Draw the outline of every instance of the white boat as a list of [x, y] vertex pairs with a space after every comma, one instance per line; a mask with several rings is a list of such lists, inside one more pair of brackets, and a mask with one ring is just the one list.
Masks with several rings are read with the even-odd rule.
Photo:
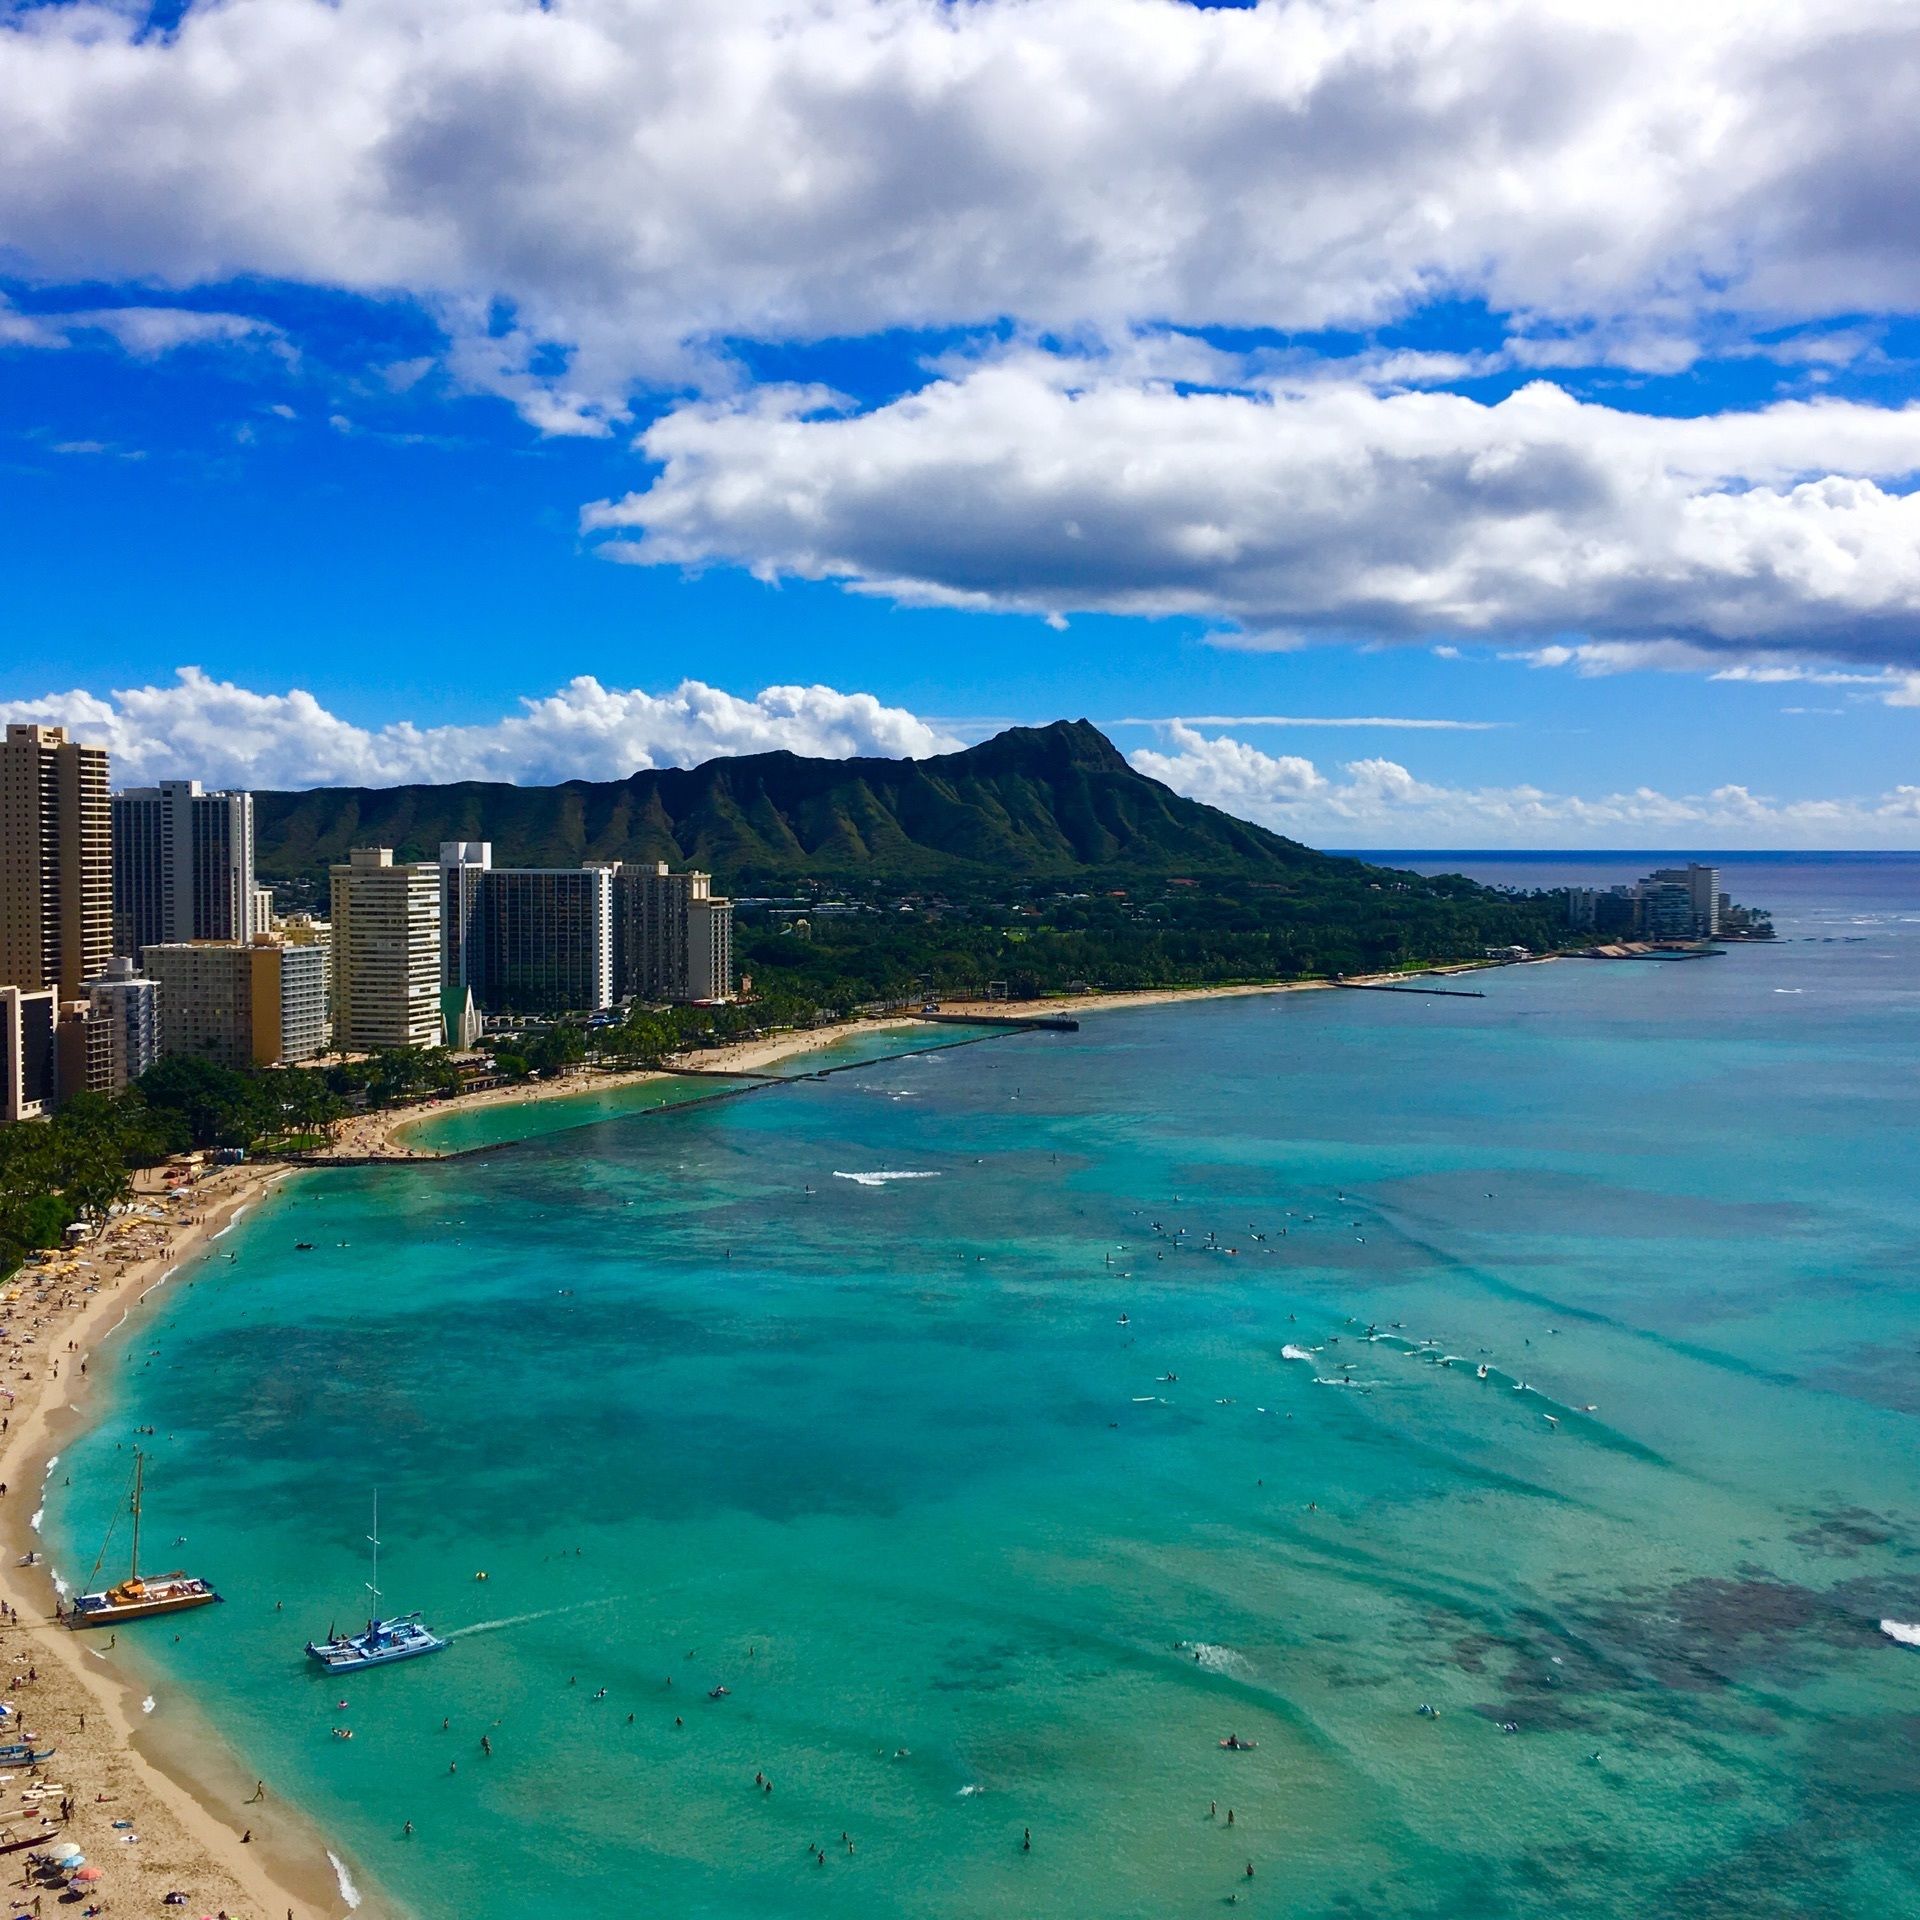
[[306, 1654], [327, 1672], [336, 1673], [355, 1671], [438, 1652], [448, 1647], [448, 1640], [433, 1633], [423, 1622], [419, 1612], [383, 1618], [379, 1614], [378, 1563], [378, 1497], [375, 1493], [373, 1532], [368, 1536], [372, 1552], [372, 1576], [366, 1584], [372, 1605], [366, 1627], [358, 1634], [340, 1634], [331, 1630], [324, 1641], [306, 1643]]

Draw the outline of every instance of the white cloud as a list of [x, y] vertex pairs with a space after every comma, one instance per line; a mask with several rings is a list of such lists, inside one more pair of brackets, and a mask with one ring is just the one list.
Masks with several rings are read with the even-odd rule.
[[251, 341], [284, 344], [280, 330], [266, 322], [246, 315], [181, 308], [133, 305], [75, 311], [30, 313], [0, 294], [0, 346], [61, 349], [77, 345], [75, 336], [102, 335], [136, 358], [152, 359], [186, 346], [230, 345]]
[[591, 676], [577, 676], [551, 696], [521, 702], [521, 711], [489, 723], [420, 727], [404, 719], [371, 730], [341, 719], [304, 690], [264, 694], [183, 667], [172, 683], [97, 694], [81, 690], [0, 704], [0, 719], [68, 725], [84, 739], [110, 748], [116, 785], [138, 784], [166, 777], [196, 777], [215, 785], [293, 788], [481, 779], [533, 784], [576, 778], [617, 778], [646, 767], [694, 765], [711, 758], [783, 749], [814, 756], [924, 757], [959, 744], [900, 707], [822, 686], [774, 686], [747, 700], [690, 679], [662, 695], [605, 688]]
[[1515, 314], [1539, 356], [1590, 350], [1632, 364], [1682, 364], [1703, 313], [1788, 321], [1920, 307], [1907, 187], [1920, 165], [1920, 126], [1910, 109], [1920, 21], [1908, 0], [1499, 0], [1446, 8], [1424, 0], [1270, 0], [1252, 9], [1203, 10], [1166, 0], [748, 0], [689, 6], [682, 0], [271, 0], [189, 5], [176, 27], [150, 31], [142, 8], [71, 3], [11, 9], [0, 26], [0, 250], [42, 281], [100, 279], [190, 288], [254, 275], [428, 300], [460, 338], [467, 379], [502, 392], [555, 432], [618, 420], [635, 376], [675, 380], [727, 338], [814, 338], [1015, 318], [1056, 333], [1150, 321], [1296, 329], [1367, 325], [1444, 296]]
[[1177, 723], [1168, 728], [1168, 751], [1142, 749], [1128, 756], [1134, 768], [1186, 795], [1316, 845], [1358, 847], [1669, 847], [1686, 843], [1718, 848], [1911, 847], [1920, 828], [1920, 786], [1903, 785], [1871, 798], [1780, 800], [1731, 783], [1702, 794], [1673, 795], [1645, 787], [1588, 798], [1529, 786], [1452, 787], [1422, 780], [1398, 762], [1375, 757], [1347, 762], [1328, 773], [1300, 756], [1266, 754], [1244, 742]]
[[980, 366], [865, 413], [832, 412], [815, 391], [762, 390], [746, 402], [689, 402], [661, 418], [639, 441], [661, 470], [647, 490], [587, 508], [584, 527], [614, 534], [613, 556], [645, 563], [745, 565], [764, 578], [834, 579], [908, 603], [1028, 610], [1230, 617], [1251, 630], [1240, 646], [1298, 645], [1301, 636], [1418, 639], [1483, 636], [1536, 643], [1578, 633], [1584, 662], [1728, 664], [1730, 658], [1791, 649], [1882, 662], [1920, 656], [1920, 496], [1892, 490], [1920, 467], [1920, 405], [1891, 409], [1827, 399], [1676, 420], [1583, 403], [1540, 381], [1491, 406], [1457, 394], [1314, 385], [1269, 393], [1199, 392], [1109, 378], [1100, 363], [1027, 354]]

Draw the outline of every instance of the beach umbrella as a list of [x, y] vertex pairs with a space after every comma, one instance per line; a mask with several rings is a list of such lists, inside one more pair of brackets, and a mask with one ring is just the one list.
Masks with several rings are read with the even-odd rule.
[[78, 1859], [82, 1853], [81, 1846], [71, 1842], [62, 1842], [48, 1850], [49, 1857], [56, 1860]]
[[92, 1866], [84, 1866], [72, 1875], [74, 1879], [84, 1882], [96, 1882], [104, 1877], [102, 1869]]

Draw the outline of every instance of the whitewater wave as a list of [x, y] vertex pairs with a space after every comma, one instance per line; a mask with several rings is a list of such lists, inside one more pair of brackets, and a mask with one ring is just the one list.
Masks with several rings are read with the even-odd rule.
[[1920, 1648], [1920, 1624], [1904, 1623], [1890, 1619], [1882, 1619], [1879, 1624], [1882, 1633], [1904, 1645]]
[[349, 1910], [359, 1909], [362, 1897], [346, 1866], [337, 1855], [328, 1850], [327, 1857], [334, 1870], [341, 1897]]
[[30, 1519], [30, 1529], [37, 1534], [40, 1530], [44, 1514], [44, 1506], [35, 1509]]
[[867, 1187], [879, 1187], [891, 1182], [930, 1179], [940, 1177], [937, 1171], [876, 1170], [856, 1172], [835, 1171], [833, 1177], [845, 1180]]
[[1176, 1649], [1207, 1671], [1221, 1673], [1244, 1671], [1247, 1667], [1246, 1659], [1238, 1650], [1226, 1645], [1214, 1643], [1182, 1641], [1176, 1643]]
[[142, 1700], [142, 1713], [149, 1714], [154, 1712], [157, 1704], [155, 1696], [149, 1695]]
[[1289, 1343], [1282, 1346], [1281, 1354], [1282, 1360], [1305, 1362], [1310, 1362], [1315, 1354], [1321, 1350], [1317, 1348], [1305, 1348]]
[[957, 1797], [971, 1797], [983, 1794], [986, 1790], [982, 1784], [966, 1784], [957, 1790]]
[[252, 1202], [248, 1201], [237, 1208], [226, 1224], [210, 1236], [210, 1240], [217, 1240], [224, 1237], [237, 1226], [246, 1213], [251, 1210]]

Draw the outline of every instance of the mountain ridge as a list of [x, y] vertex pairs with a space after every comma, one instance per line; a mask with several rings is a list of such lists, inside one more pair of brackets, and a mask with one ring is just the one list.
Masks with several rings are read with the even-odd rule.
[[1107, 737], [1085, 719], [1007, 729], [972, 747], [919, 760], [807, 758], [785, 750], [710, 760], [695, 767], [640, 770], [622, 779], [527, 786], [480, 781], [255, 793], [255, 866], [264, 879], [317, 878], [354, 845], [389, 845], [403, 859], [435, 859], [441, 840], [487, 839], [502, 866], [572, 866], [588, 860], [657, 860], [711, 871], [722, 885], [738, 888], [803, 878], [916, 882], [1063, 879], [1092, 873], [1281, 880], [1310, 866], [1354, 866], [1168, 789], [1135, 770]]

